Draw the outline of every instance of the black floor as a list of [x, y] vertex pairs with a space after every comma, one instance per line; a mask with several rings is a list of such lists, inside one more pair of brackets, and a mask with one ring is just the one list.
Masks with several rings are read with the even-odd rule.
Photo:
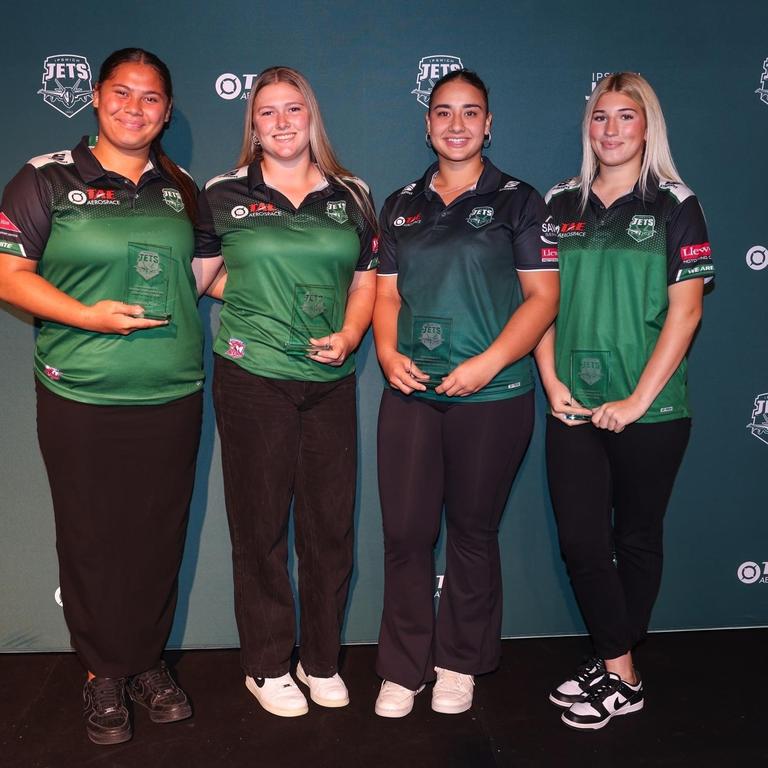
[[80, 718], [80, 689], [84, 676], [73, 654], [0, 654], [0, 767], [49, 768], [83, 766], [212, 768], [216, 766], [402, 768], [504, 767], [627, 768], [638, 766], [695, 766], [705, 768], [763, 768], [768, 765], [768, 629], [654, 634], [637, 655], [647, 691], [644, 711], [613, 720], [601, 732], [575, 733], [560, 722], [558, 711], [546, 701], [548, 688], [572, 668], [588, 648], [584, 638], [557, 638], [504, 641], [500, 670], [477, 680], [474, 708], [455, 717], [431, 713], [429, 689], [418, 697], [413, 713], [402, 720], [386, 720], [372, 714], [379, 683], [373, 671], [375, 646], [346, 647], [341, 668], [353, 702], [345, 709], [326, 710], [311, 704], [308, 716], [286, 720], [264, 712], [245, 689], [236, 651], [196, 651], [167, 655], [195, 706], [193, 719], [169, 725], [152, 724], [142, 711], [135, 717], [133, 741], [104, 748], [88, 742]]

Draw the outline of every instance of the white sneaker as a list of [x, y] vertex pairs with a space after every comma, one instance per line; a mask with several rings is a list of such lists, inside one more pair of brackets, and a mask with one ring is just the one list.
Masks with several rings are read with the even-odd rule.
[[290, 674], [275, 678], [254, 678], [247, 676], [245, 682], [246, 686], [265, 710], [275, 715], [283, 717], [293, 717], [303, 715], [308, 712], [308, 705], [306, 699], [297, 686]]
[[381, 717], [398, 718], [403, 717], [410, 713], [413, 707], [415, 696], [425, 688], [423, 684], [415, 691], [404, 687], [390, 681], [384, 680], [375, 704], [375, 713]]
[[306, 674], [300, 661], [296, 671], [296, 675], [300, 682], [309, 687], [311, 700], [320, 706], [329, 707], [342, 707], [349, 704], [348, 690], [342, 679], [338, 673], [329, 678], [317, 677]]
[[474, 687], [474, 679], [472, 675], [460, 673], [439, 667], [435, 667], [437, 678], [432, 694], [431, 709], [436, 712], [447, 714], [457, 714], [467, 711], [472, 706]]

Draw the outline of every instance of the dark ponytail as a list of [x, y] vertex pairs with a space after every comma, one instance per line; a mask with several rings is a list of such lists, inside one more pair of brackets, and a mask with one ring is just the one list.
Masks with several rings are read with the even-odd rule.
[[[110, 78], [116, 68], [125, 63], [137, 63], [152, 66], [157, 72], [161, 79], [166, 97], [171, 101], [173, 97], [173, 88], [170, 72], [166, 64], [155, 54], [139, 48], [125, 48], [113, 52], [105, 60], [100, 69], [98, 81], [102, 83]], [[197, 189], [193, 180], [173, 162], [165, 152], [159, 136], [153, 140], [151, 147], [157, 161], [164, 172], [171, 177], [180, 191], [187, 215], [194, 225], [197, 219]]]

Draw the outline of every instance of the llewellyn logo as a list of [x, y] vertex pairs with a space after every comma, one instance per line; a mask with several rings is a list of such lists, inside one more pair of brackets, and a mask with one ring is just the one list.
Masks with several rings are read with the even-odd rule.
[[436, 82], [442, 77], [450, 72], [464, 68], [460, 57], [449, 55], [430, 55], [422, 58], [419, 63], [416, 88], [410, 92], [417, 96], [417, 101], [426, 108], [429, 104], [429, 97]]
[[45, 58], [42, 79], [42, 88], [36, 92], [43, 97], [44, 102], [68, 118], [72, 117], [93, 102], [93, 94], [91, 80], [91, 69], [86, 57], [72, 54], [59, 54]]
[[745, 561], [737, 568], [737, 575], [740, 581], [745, 584], [756, 584], [754, 583], [768, 584], [768, 561], [761, 562], [762, 564], [752, 561]]
[[753, 436], [768, 445], [768, 393], [763, 393], [755, 397], [751, 422], [747, 426]]
[[768, 105], [768, 58], [766, 58], [763, 63], [762, 73], [760, 79], [760, 87], [755, 92], [764, 104]]
[[215, 80], [215, 89], [218, 96], [225, 100], [240, 100], [248, 98], [254, 81], [258, 74], [250, 73], [239, 75], [231, 73], [223, 73]]

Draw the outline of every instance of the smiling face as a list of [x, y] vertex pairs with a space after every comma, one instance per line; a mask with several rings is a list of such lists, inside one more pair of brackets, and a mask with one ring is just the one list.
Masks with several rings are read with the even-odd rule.
[[427, 130], [434, 149], [441, 158], [455, 162], [465, 161], [479, 156], [482, 150], [484, 137], [490, 130], [492, 115], [488, 113], [484, 94], [476, 87], [464, 80], [456, 79], [443, 84], [432, 98], [430, 108], [426, 118]]
[[611, 167], [627, 166], [634, 168], [638, 175], [642, 164], [643, 152], [647, 135], [647, 125], [644, 113], [641, 106], [623, 92], [606, 92], [598, 101], [592, 114], [589, 129], [590, 144], [601, 165]]
[[166, 93], [163, 81], [158, 72], [153, 66], [134, 62], [127, 62], [116, 67], [105, 81], [99, 83], [94, 91], [93, 103], [97, 113], [100, 143], [125, 153], [146, 153], [150, 144], [161, 132], [171, 113], [171, 101]]
[[309, 153], [310, 135], [310, 114], [305, 100], [300, 91], [288, 83], [280, 82], [264, 86], [255, 96], [252, 116], [254, 132], [260, 143], [265, 157], [285, 163], [299, 160]]

